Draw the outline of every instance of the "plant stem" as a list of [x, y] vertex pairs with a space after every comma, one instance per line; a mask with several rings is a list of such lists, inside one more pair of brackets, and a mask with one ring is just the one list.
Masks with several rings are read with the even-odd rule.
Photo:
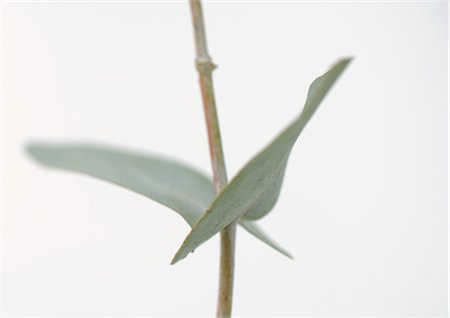
[[[190, 4], [194, 30], [196, 50], [196, 65], [199, 75], [199, 80], [208, 134], [209, 146], [213, 172], [213, 176], [216, 193], [218, 193], [227, 185], [227, 177], [224, 159], [218, 119], [215, 100], [212, 76], [212, 72], [216, 67], [208, 53], [201, 1], [199, 0], [190, 0]], [[234, 271], [234, 257], [236, 230], [236, 223], [234, 222], [221, 231], [220, 277], [219, 282], [219, 291], [217, 309], [217, 317], [231, 317]]]

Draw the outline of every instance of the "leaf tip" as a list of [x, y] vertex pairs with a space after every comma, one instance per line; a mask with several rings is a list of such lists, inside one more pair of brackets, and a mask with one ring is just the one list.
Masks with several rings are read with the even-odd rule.
[[279, 248], [278, 251], [283, 255], [292, 260], [294, 260], [294, 256], [291, 254], [286, 250], [285, 249]]
[[25, 144], [24, 149], [27, 155], [40, 162], [41, 157], [42, 153], [41, 154], [42, 146], [38, 143], [34, 142], [30, 142], [30, 143]]
[[173, 265], [177, 263], [179, 261], [185, 258], [189, 253], [190, 252], [186, 252], [185, 242], [183, 242], [183, 243], [174, 256], [170, 264]]
[[36, 143], [32, 142], [31, 142], [24, 144], [24, 149], [26, 153], [31, 154], [33, 153], [36, 148]]
[[344, 68], [348, 66], [354, 59], [354, 56], [347, 56], [342, 58], [335, 64], [342, 64]]
[[355, 57], [351, 55], [341, 58], [346, 61], [351, 62], [354, 58], [355, 60]]
[[186, 253], [183, 245], [182, 245], [175, 255], [171, 261], [170, 265], [174, 265], [175, 264], [186, 257], [189, 253], [190, 252]]

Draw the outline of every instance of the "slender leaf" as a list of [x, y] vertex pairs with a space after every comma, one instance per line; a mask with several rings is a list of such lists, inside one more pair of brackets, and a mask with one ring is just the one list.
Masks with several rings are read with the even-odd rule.
[[172, 260], [172, 264], [184, 258], [193, 250], [234, 221], [241, 217], [245, 219], [258, 219], [267, 214], [274, 206], [278, 197], [289, 155], [298, 137], [312, 116], [327, 93], [349, 63], [351, 59], [342, 59], [327, 72], [315, 80], [310, 87], [305, 105], [300, 115], [273, 141], [249, 162], [244, 167], [233, 179], [216, 198], [210, 207], [195, 225]]
[[[197, 222], [199, 218], [211, 203], [215, 196], [214, 188], [210, 179], [198, 171], [184, 164], [165, 158], [129, 152], [128, 151], [101, 146], [77, 144], [64, 144], [60, 145], [36, 143], [28, 145], [27, 150], [32, 157], [42, 164], [50, 167], [73, 171], [88, 175], [116, 184], [152, 199], [172, 209], [184, 218], [191, 227]], [[284, 255], [290, 257], [290, 254], [271, 239], [253, 222], [243, 222], [243, 227], [255, 236]]]
[[268, 236], [255, 222], [246, 220], [240, 220], [239, 224], [243, 227], [250, 233], [256, 237], [263, 241], [281, 253], [290, 258], [293, 259], [293, 256], [286, 250], [281, 246], [279, 245]]

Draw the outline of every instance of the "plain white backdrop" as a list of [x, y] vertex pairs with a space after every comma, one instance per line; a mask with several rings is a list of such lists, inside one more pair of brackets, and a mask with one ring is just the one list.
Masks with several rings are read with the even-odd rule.
[[[210, 53], [219, 67], [214, 75], [227, 166], [230, 177], [301, 110], [310, 82], [339, 58], [350, 55], [356, 57], [302, 134], [291, 156], [281, 197], [274, 211], [260, 222], [264, 229], [296, 257], [293, 261], [281, 256], [240, 229], [238, 233], [234, 312], [236, 316], [331, 315], [392, 315], [447, 316], [448, 304], [447, 130], [448, 126], [448, 4], [444, 2], [376, 3], [266, 3], [256, 2], [206, 3], [204, 9]], [[2, 8], [2, 275], [1, 294], [3, 315], [149, 315], [214, 315], [218, 278], [218, 240], [216, 236], [175, 267], [168, 264], [190, 228], [170, 210], [139, 195], [91, 178], [42, 168], [29, 159], [22, 148], [30, 140], [98, 142], [177, 157], [209, 173], [210, 167], [204, 121], [194, 62], [194, 46], [188, 3], [122, 3], [6, 2]]]

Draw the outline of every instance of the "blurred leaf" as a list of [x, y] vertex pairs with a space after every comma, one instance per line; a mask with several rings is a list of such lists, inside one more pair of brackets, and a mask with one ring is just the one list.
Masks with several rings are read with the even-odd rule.
[[262, 217], [270, 211], [277, 201], [289, 155], [298, 137], [312, 116], [327, 93], [349, 63], [351, 59], [342, 59], [327, 72], [315, 80], [310, 87], [305, 105], [299, 117], [292, 123], [273, 141], [250, 161], [239, 172], [215, 199], [211, 206], [195, 225], [172, 260], [172, 265], [187, 256], [193, 250], [234, 221], [242, 217], [246, 219], [257, 219]]
[[246, 220], [241, 220], [240, 219], [239, 224], [243, 227], [250, 233], [264, 242], [289, 258], [293, 259], [293, 257], [289, 252], [279, 245], [268, 236], [255, 222]]
[[59, 145], [31, 144], [28, 148], [28, 152], [40, 163], [51, 167], [83, 173], [107, 181], [114, 183], [150, 198], [176, 211], [192, 226], [209, 205], [215, 196], [214, 189], [209, 179], [193, 169], [171, 160], [154, 156], [146, 156], [105, 147], [76, 144]]
[[[28, 146], [27, 150], [32, 157], [42, 164], [50, 167], [73, 171], [92, 176], [124, 187], [154, 200], [174, 210], [186, 220], [188, 224], [192, 227], [214, 199], [215, 195], [213, 184], [206, 176], [194, 169], [184, 164], [165, 158], [128, 152], [128, 151], [99, 146], [76, 144], [68, 144], [56, 145], [35, 143]], [[287, 252], [272, 240], [258, 227], [250, 222], [244, 222], [243, 227], [255, 236], [284, 255], [291, 256]]]

